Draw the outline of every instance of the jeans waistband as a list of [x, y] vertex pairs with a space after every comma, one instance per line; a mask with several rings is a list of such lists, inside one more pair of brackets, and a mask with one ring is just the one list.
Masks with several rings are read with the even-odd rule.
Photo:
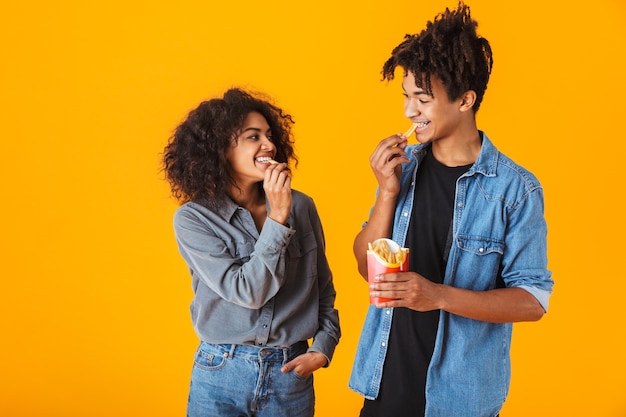
[[284, 348], [280, 347], [271, 347], [247, 345], [235, 344], [212, 344], [203, 342], [206, 346], [218, 351], [219, 356], [234, 358], [238, 357], [253, 360], [284, 362], [288, 361], [306, 352], [308, 345], [308, 341], [300, 341], [289, 347]]

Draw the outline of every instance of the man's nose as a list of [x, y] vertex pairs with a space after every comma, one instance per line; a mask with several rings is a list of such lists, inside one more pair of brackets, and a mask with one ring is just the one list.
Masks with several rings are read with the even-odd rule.
[[404, 113], [407, 118], [411, 118], [419, 115], [420, 112], [418, 106], [418, 101], [413, 99], [407, 99], [405, 103], [404, 109]]

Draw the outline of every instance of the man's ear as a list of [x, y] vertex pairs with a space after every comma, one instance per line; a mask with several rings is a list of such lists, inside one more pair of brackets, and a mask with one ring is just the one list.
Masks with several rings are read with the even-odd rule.
[[476, 95], [475, 91], [471, 90], [467, 90], [461, 97], [460, 102], [460, 110], [463, 111], [471, 110], [476, 100]]

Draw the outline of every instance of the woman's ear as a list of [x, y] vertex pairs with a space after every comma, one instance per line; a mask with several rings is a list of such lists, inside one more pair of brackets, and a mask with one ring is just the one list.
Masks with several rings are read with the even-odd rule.
[[476, 93], [472, 90], [467, 90], [461, 97], [460, 106], [460, 110], [463, 111], [471, 110], [476, 100]]

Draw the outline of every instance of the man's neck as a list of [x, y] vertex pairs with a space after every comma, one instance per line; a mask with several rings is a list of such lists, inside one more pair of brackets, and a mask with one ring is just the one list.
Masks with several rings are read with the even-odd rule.
[[475, 162], [480, 152], [482, 144], [480, 134], [477, 129], [471, 129], [464, 132], [460, 132], [454, 136], [433, 142], [432, 149], [433, 155], [437, 161], [449, 167], [460, 166], [471, 164]]

